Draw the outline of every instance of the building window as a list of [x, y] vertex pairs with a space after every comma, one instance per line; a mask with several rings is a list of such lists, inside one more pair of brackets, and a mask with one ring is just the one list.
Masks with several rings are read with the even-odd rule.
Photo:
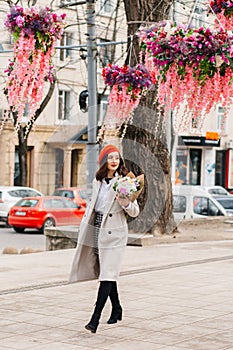
[[204, 23], [203, 12], [205, 11], [200, 7], [198, 6], [197, 5], [193, 14], [192, 21], [192, 25], [196, 28], [197, 28], [201, 27]]
[[102, 124], [106, 114], [109, 102], [108, 101], [108, 96], [104, 96], [101, 100], [100, 105], [99, 121], [99, 125], [101, 125]]
[[188, 151], [185, 149], [177, 149], [176, 152], [176, 160], [175, 179], [175, 184], [187, 184], [187, 173], [188, 155]]
[[216, 151], [216, 160], [215, 177], [215, 185], [226, 187], [226, 150], [219, 150], [221, 151]]
[[[100, 67], [106, 67], [111, 61], [112, 46], [110, 45], [103, 45], [105, 46], [100, 46], [100, 56], [99, 54], [100, 62]], [[100, 43], [103, 43], [110, 42], [110, 40], [102, 39], [100, 39]]]
[[[14, 171], [14, 186], [18, 186], [22, 185], [20, 181], [20, 173], [19, 154], [19, 148], [17, 145], [15, 148]], [[32, 167], [33, 151], [34, 151], [33, 147], [28, 146], [27, 149], [27, 175], [28, 173], [27, 180], [27, 186], [31, 186], [32, 180], [32, 176], [33, 172], [32, 171]]]
[[70, 91], [60, 90], [59, 89], [59, 94], [58, 111], [58, 119], [61, 120], [69, 120], [71, 106], [70, 99], [71, 101], [70, 95], [71, 95]]
[[198, 122], [197, 118], [192, 118], [191, 125], [192, 125], [192, 129], [197, 129], [198, 127]]
[[[64, 32], [62, 36], [60, 42], [60, 46], [69, 46], [73, 44], [73, 33], [68, 32]], [[64, 61], [68, 58], [72, 59], [72, 49], [66, 48], [62, 49], [60, 49], [60, 61]]]
[[14, 186], [20, 186], [20, 174], [19, 157], [19, 152], [18, 147], [16, 147], [15, 152], [14, 169]]
[[202, 150], [200, 149], [190, 149], [189, 156], [190, 154], [189, 165], [189, 184], [192, 185], [200, 185], [201, 179], [201, 166], [202, 154]]
[[[11, 33], [7, 33], [6, 40], [5, 39], [3, 43], [9, 45], [14, 45], [14, 38], [12, 34]], [[1, 45], [2, 47], [2, 44]], [[3, 50], [3, 47], [2, 48]]]
[[12, 121], [13, 119], [10, 111], [6, 109], [0, 108], [0, 121], [3, 121], [4, 119], [4, 122], [8, 121]]
[[224, 115], [226, 111], [225, 107], [219, 106], [217, 108], [217, 131], [221, 133], [222, 132], [226, 133], [226, 128]]
[[23, 123], [28, 123], [29, 119], [29, 116], [30, 106], [28, 102], [26, 102], [24, 111], [21, 121]]
[[114, 7], [113, 5], [113, 1], [111, 0], [100, 0], [99, 2], [100, 12], [101, 14], [110, 15], [111, 15], [112, 12]]

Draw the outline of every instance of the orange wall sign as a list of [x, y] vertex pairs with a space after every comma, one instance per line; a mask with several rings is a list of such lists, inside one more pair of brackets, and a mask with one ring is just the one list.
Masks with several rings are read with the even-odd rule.
[[206, 139], [209, 140], [219, 140], [220, 136], [219, 138], [219, 133], [217, 132], [206, 132]]

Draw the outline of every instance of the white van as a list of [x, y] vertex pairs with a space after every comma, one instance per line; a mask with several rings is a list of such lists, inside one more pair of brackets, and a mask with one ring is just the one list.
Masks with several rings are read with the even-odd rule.
[[225, 209], [221, 205], [221, 204], [216, 201], [215, 198], [210, 195], [204, 190], [198, 186], [184, 185], [178, 185], [173, 187], [173, 210], [175, 222], [176, 221], [184, 219], [201, 218], [206, 218], [209, 216], [229, 216]]
[[212, 196], [231, 196], [232, 198], [232, 194], [227, 191], [224, 187], [216, 185], [217, 186], [200, 186], [200, 188], [204, 189], [206, 191]]

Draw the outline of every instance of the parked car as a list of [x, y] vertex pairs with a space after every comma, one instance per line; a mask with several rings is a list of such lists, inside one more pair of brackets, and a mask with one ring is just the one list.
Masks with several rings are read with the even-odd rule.
[[228, 196], [232, 196], [231, 195], [224, 187], [220, 186], [216, 186], [218, 185], [214, 186], [199, 186], [203, 189], [207, 191], [210, 195], [214, 195], [215, 197], [215, 195], [226, 196], [224, 195]]
[[199, 186], [183, 185], [178, 186], [173, 186], [173, 209], [174, 217], [176, 221], [184, 219], [201, 218], [206, 218], [209, 216], [225, 216], [230, 215], [218, 201], [206, 191]]
[[233, 196], [215, 196], [215, 198], [224, 208], [229, 215], [233, 215]]
[[0, 186], [0, 221], [2, 221], [8, 224], [8, 216], [10, 208], [22, 198], [25, 197], [37, 196], [39, 197], [43, 196], [43, 194], [35, 189], [34, 188], [18, 186]]
[[27, 228], [32, 229], [37, 229], [42, 232], [48, 227], [58, 226], [73, 225], [79, 225], [82, 217], [85, 211], [85, 207], [79, 206], [71, 200], [67, 198], [52, 196], [44, 196], [42, 197], [33, 197], [23, 198], [18, 202], [10, 209], [8, 221], [15, 231], [21, 233]]
[[73, 202], [74, 202], [79, 205], [82, 206], [86, 207], [86, 202], [88, 198], [87, 194], [87, 190], [83, 188], [75, 187], [65, 187], [61, 188], [56, 188], [53, 194], [55, 196], [59, 196], [66, 197], [73, 200]]

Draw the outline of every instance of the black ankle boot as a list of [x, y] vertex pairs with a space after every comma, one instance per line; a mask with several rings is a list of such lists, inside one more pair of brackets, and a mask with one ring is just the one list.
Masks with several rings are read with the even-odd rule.
[[107, 323], [110, 324], [116, 323], [118, 321], [122, 320], [122, 308], [120, 304], [118, 292], [117, 287], [117, 283], [118, 282], [114, 281], [112, 283], [112, 288], [109, 296], [112, 304], [112, 310], [111, 315]]
[[96, 333], [97, 329], [99, 324], [100, 314], [96, 314], [94, 313], [91, 318], [90, 322], [86, 325], [85, 324], [85, 328], [93, 333]]
[[121, 321], [122, 319], [122, 307], [120, 306], [119, 305], [118, 309], [113, 309], [110, 317], [108, 321], [106, 322], [109, 324], [113, 324], [118, 322], [116, 321]]

